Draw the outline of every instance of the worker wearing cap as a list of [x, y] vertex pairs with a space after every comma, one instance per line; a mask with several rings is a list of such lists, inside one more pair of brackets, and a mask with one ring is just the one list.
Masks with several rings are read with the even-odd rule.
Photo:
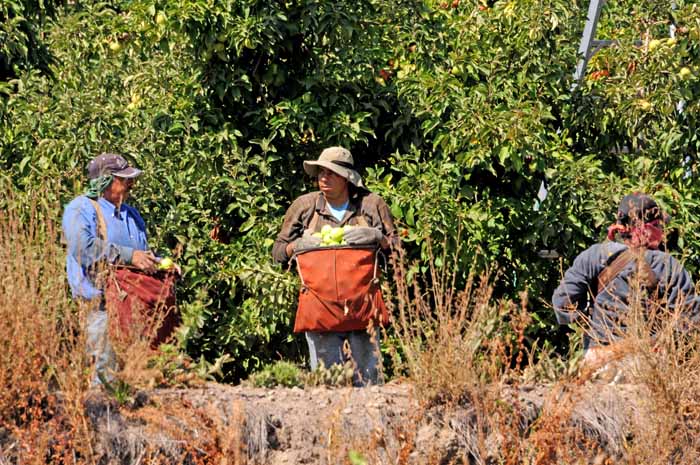
[[[67, 244], [66, 271], [73, 298], [87, 307], [87, 350], [95, 365], [95, 373], [92, 382], [93, 386], [101, 384], [102, 380], [109, 380], [117, 366], [116, 358], [108, 337], [108, 323], [102, 287], [95, 281], [102, 264], [125, 264], [147, 272], [156, 271], [157, 259], [149, 249], [145, 223], [136, 209], [125, 202], [137, 177], [142, 174], [141, 170], [133, 167], [119, 154], [103, 153], [88, 163], [89, 186], [84, 193], [71, 201], [65, 208], [62, 220], [63, 233]], [[99, 224], [103, 219], [107, 238], [103, 240], [98, 233]], [[98, 216], [96, 208], [100, 209], [102, 220]]]
[[[331, 147], [322, 151], [317, 161], [304, 161], [304, 171], [318, 181], [319, 191], [306, 194], [296, 199], [286, 212], [282, 228], [273, 246], [272, 256], [278, 263], [286, 264], [295, 252], [319, 247], [321, 239], [313, 234], [327, 225], [332, 227], [351, 226], [344, 234], [344, 241], [347, 245], [366, 246], [374, 245], [385, 250], [389, 249], [397, 237], [391, 214], [387, 205], [383, 199], [365, 188], [355, 167], [352, 153], [343, 147]], [[315, 369], [321, 360], [326, 367], [344, 362], [343, 346], [347, 341], [358, 370], [358, 384], [378, 383], [377, 359], [378, 355], [377, 340], [372, 341], [366, 331], [330, 332], [307, 332], [305, 334], [309, 349], [311, 369]]]
[[664, 240], [664, 226], [668, 219], [654, 199], [642, 193], [634, 193], [624, 197], [619, 205], [616, 222], [608, 228], [608, 240], [594, 245], [578, 255], [553, 294], [552, 303], [559, 324], [571, 324], [585, 316], [586, 330], [584, 337], [585, 361], [601, 360], [608, 347], [624, 337], [630, 294], [639, 285], [643, 293], [641, 302], [647, 306], [651, 301], [671, 309], [680, 307], [685, 320], [679, 326], [686, 327], [695, 320], [700, 309], [700, 299], [695, 295], [693, 281], [681, 263], [668, 253], [662, 251]]

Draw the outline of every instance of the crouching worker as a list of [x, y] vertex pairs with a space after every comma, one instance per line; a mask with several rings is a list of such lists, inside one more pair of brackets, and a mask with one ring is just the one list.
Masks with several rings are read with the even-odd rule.
[[[664, 223], [668, 220], [653, 198], [641, 193], [634, 193], [624, 197], [619, 206], [616, 223], [609, 227], [607, 241], [592, 246], [577, 256], [553, 294], [552, 303], [558, 322], [562, 325], [584, 320], [586, 331], [583, 342], [585, 353], [583, 363], [584, 368], [605, 375], [606, 381], [622, 381], [625, 377], [626, 363], [632, 359], [616, 342], [624, 338], [631, 297], [640, 304], [643, 311], [649, 314], [653, 305], [659, 308], [678, 309], [683, 317], [678, 327], [685, 328], [696, 318], [700, 305], [691, 277], [678, 260], [661, 250], [664, 239]], [[618, 236], [622, 242], [614, 241]]]
[[326, 367], [346, 362], [351, 357], [356, 367], [352, 383], [357, 386], [380, 383], [380, 376], [378, 367], [379, 347], [379, 330], [367, 332], [368, 328], [388, 324], [388, 315], [378, 284], [378, 251], [388, 252], [396, 236], [392, 217], [384, 200], [364, 188], [350, 152], [340, 146], [324, 149], [317, 161], [304, 161], [304, 171], [317, 179], [319, 191], [306, 194], [296, 199], [286, 212], [282, 228], [273, 246], [273, 258], [284, 265], [295, 257], [301, 281], [301, 287], [294, 331], [305, 333], [309, 351], [311, 369], [316, 369], [321, 360]]
[[173, 287], [174, 275], [181, 273], [175, 264], [171, 273], [158, 272], [160, 260], [149, 250], [145, 222], [135, 208], [125, 203], [136, 179], [143, 173], [130, 165], [121, 155], [103, 153], [88, 163], [89, 186], [84, 194], [73, 199], [65, 208], [62, 220], [63, 233], [67, 246], [67, 275], [73, 298], [87, 311], [87, 325], [86, 329], [87, 351], [94, 364], [94, 374], [91, 381], [91, 386], [99, 386], [103, 380], [111, 381], [118, 364], [110, 336], [108, 314], [118, 314], [118, 327], [127, 333], [135, 311], [167, 311], [160, 318], [154, 344], [161, 342], [171, 333], [177, 323]]

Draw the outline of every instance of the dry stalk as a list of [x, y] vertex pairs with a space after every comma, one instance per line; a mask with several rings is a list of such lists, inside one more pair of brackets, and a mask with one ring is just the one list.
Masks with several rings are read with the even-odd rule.
[[42, 205], [37, 198], [19, 200], [10, 187], [3, 186], [5, 207], [0, 213], [0, 341], [4, 349], [0, 357], [0, 427], [9, 433], [0, 443], [0, 459], [21, 458], [23, 464], [44, 463], [51, 461], [74, 462], [77, 456], [82, 463], [94, 463], [92, 440], [82, 405], [87, 384], [86, 369], [88, 365], [84, 351], [84, 337], [81, 331], [80, 312], [75, 308], [66, 292], [64, 251], [57, 241], [61, 231], [54, 215], [62, 210], [56, 205]]

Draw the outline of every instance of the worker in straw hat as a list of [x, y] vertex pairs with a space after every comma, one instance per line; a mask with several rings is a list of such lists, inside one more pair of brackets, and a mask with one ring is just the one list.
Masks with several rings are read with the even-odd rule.
[[[356, 169], [351, 151], [341, 147], [331, 147], [324, 149], [317, 160], [304, 162], [304, 171], [317, 180], [319, 191], [304, 194], [295, 200], [286, 212], [281, 230], [273, 246], [273, 257], [278, 263], [287, 264], [291, 257], [305, 251], [317, 249], [322, 245], [318, 232], [325, 227], [337, 228], [346, 226], [342, 243], [349, 247], [365, 247], [388, 250], [397, 237], [390, 210], [382, 198], [366, 189]], [[355, 383], [363, 385], [378, 382], [378, 334], [373, 340], [366, 330], [344, 331], [304, 331], [309, 349], [311, 366], [314, 370], [320, 361], [327, 367], [337, 363], [342, 364], [347, 361], [347, 351], [342, 348], [348, 345], [357, 369]], [[378, 303], [383, 309], [383, 302]]]

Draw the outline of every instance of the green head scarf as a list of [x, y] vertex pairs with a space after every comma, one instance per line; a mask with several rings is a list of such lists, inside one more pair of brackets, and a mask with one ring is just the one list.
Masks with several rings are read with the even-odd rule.
[[111, 183], [113, 179], [113, 174], [105, 174], [98, 177], [90, 180], [88, 188], [85, 190], [84, 194], [89, 198], [94, 199], [98, 198]]

